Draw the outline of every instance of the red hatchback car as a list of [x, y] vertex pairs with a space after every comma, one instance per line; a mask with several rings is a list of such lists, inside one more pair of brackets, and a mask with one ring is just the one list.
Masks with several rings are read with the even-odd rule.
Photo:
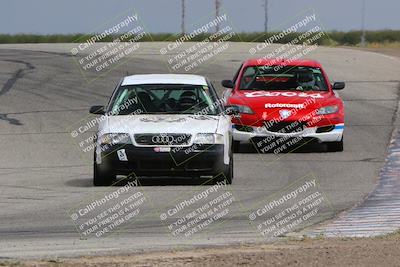
[[342, 90], [345, 86], [344, 82], [337, 82], [331, 84], [320, 63], [310, 60], [297, 60], [293, 61], [273, 59], [250, 59], [243, 63], [232, 80], [222, 80], [222, 85], [229, 89], [224, 92], [227, 107], [232, 107], [236, 115], [232, 118], [234, 146], [237, 151], [240, 143], [252, 142], [260, 152], [272, 152], [277, 153], [287, 149], [292, 150], [306, 143], [312, 142], [325, 143], [328, 151], [343, 151], [344, 111], [344, 103], [334, 90]]

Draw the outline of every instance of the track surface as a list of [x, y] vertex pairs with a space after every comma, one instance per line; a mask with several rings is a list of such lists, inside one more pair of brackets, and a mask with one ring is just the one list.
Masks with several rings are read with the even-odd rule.
[[[319, 60], [325, 67], [332, 80], [343, 80], [347, 82], [346, 89], [339, 94], [345, 99], [346, 110], [345, 151], [341, 153], [316, 153], [311, 149], [302, 152], [276, 156], [272, 154], [260, 155], [251, 152], [249, 148], [244, 148], [248, 153], [235, 154], [235, 175], [234, 184], [223, 189], [232, 192], [240, 202], [228, 215], [222, 227], [209, 228], [203, 235], [183, 240], [173, 238], [159, 219], [159, 211], [165, 211], [171, 201], [194, 190], [204, 190], [206, 186], [171, 183], [155, 184], [136, 189], [144, 191], [155, 208], [154, 212], [115, 234], [104, 238], [81, 240], [68, 213], [78, 203], [109, 192], [114, 189], [92, 187], [92, 154], [82, 152], [71, 137], [68, 127], [86, 116], [89, 106], [106, 103], [116, 83], [129, 70], [129, 74], [152, 73], [169, 73], [164, 59], [157, 51], [166, 44], [143, 43], [141, 49], [126, 63], [91, 83], [87, 83], [68, 54], [72, 46], [60, 44], [52, 45], [0, 45], [0, 145], [2, 149], [0, 156], [0, 257], [25, 257], [64, 256], [95, 253], [117, 253], [136, 250], [174, 248], [182, 246], [194, 246], [224, 244], [239, 242], [262, 242], [264, 238], [249, 224], [248, 213], [259, 207], [258, 203], [298, 178], [312, 174], [317, 178], [322, 189], [331, 203], [334, 212], [319, 218], [326, 220], [360, 202], [374, 188], [379, 171], [383, 165], [388, 143], [393, 129], [399, 94], [400, 60], [373, 53], [336, 48], [319, 48], [308, 57]], [[231, 78], [241, 61], [249, 57], [249, 44], [233, 43], [229, 49], [195, 72], [209, 77], [220, 90], [219, 81], [226, 78]]]

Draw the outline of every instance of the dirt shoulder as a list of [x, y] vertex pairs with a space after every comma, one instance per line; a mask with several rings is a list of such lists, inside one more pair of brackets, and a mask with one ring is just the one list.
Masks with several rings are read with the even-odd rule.
[[10, 261], [0, 262], [0, 266], [35, 266], [48, 267], [58, 266], [62, 267], [93, 266], [204, 266], [318, 266], [400, 266], [400, 234], [395, 234], [386, 237], [361, 239], [306, 239], [299, 241], [288, 241], [272, 244], [236, 246], [178, 251], [156, 252], [118, 256], [83, 257], [79, 258], [35, 261]]

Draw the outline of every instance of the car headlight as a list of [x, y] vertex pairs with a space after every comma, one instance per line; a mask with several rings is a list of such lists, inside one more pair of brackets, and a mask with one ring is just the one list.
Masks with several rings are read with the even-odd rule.
[[253, 110], [249, 107], [244, 105], [239, 105], [235, 104], [230, 106], [232, 107], [238, 111], [239, 113], [248, 114], [254, 114]]
[[196, 135], [194, 141], [195, 144], [222, 144], [224, 143], [223, 136], [224, 135], [212, 133], [200, 133]]
[[328, 106], [319, 108], [316, 113], [318, 115], [324, 115], [337, 113], [339, 111], [339, 107], [336, 105], [332, 105], [334, 106]]
[[117, 144], [132, 144], [129, 134], [125, 133], [109, 133], [103, 135], [99, 138], [99, 142], [102, 144], [114, 145]]

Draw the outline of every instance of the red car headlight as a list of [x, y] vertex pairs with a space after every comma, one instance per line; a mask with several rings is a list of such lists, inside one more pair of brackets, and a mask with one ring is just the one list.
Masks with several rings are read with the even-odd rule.
[[232, 107], [238, 111], [239, 113], [246, 114], [254, 114], [253, 110], [249, 107], [244, 105], [239, 105], [235, 104], [230, 106]]
[[337, 105], [333, 105], [331, 106], [327, 106], [319, 108], [316, 113], [318, 115], [325, 115], [337, 113], [339, 111], [339, 107]]

